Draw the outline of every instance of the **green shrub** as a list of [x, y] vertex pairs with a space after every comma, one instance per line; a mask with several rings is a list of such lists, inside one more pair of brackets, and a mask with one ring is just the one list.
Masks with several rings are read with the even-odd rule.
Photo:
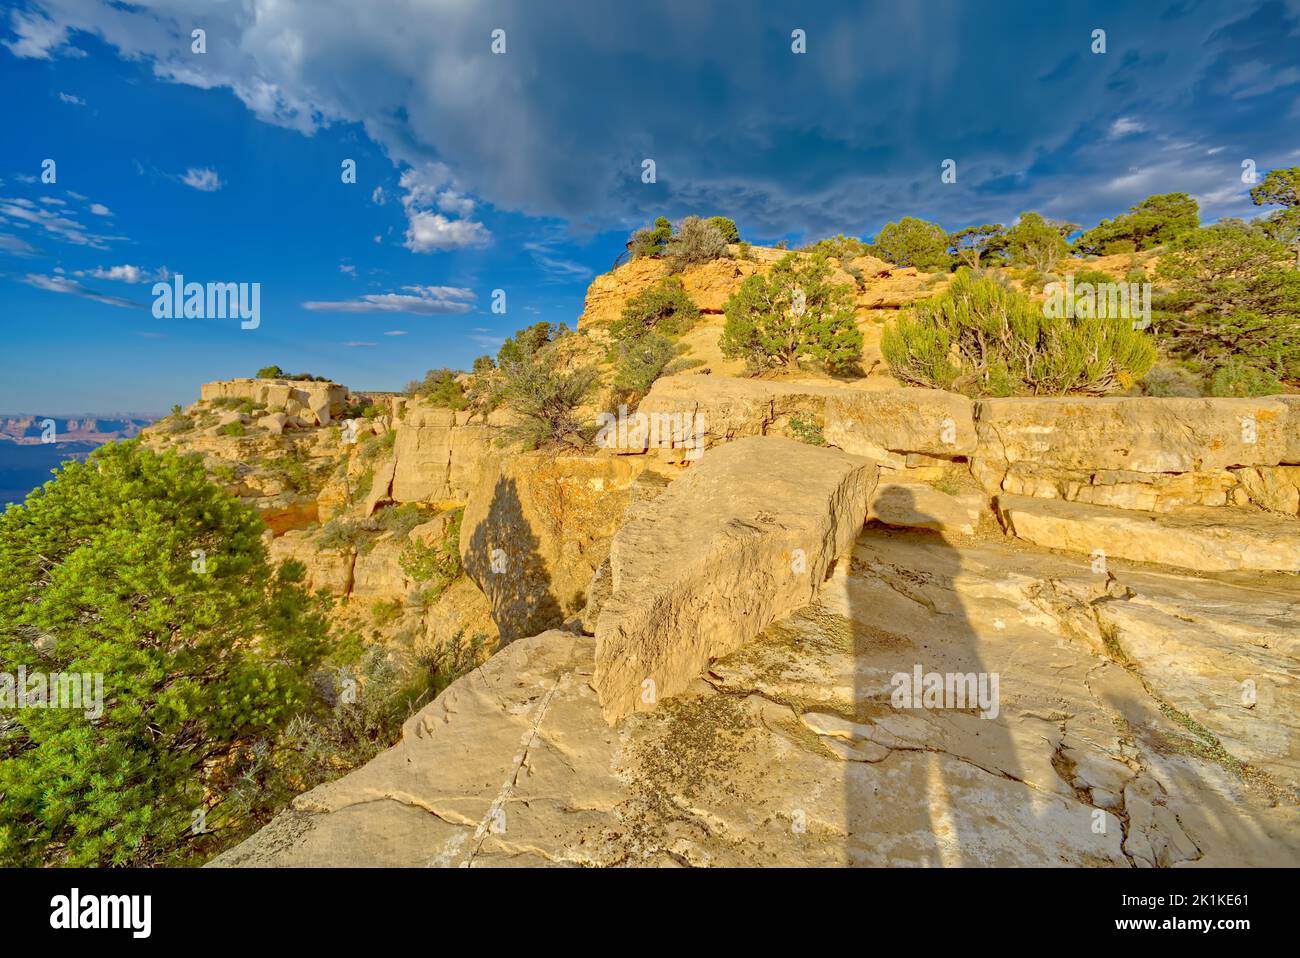
[[327, 382], [331, 381], [328, 377], [318, 376], [308, 373], [289, 374], [284, 372], [278, 365], [272, 365], [258, 370], [256, 378], [267, 379], [279, 379], [291, 381], [314, 381]]
[[904, 217], [899, 221], [886, 224], [876, 238], [873, 250], [880, 258], [901, 267], [914, 267], [921, 271], [927, 272], [949, 268], [951, 261], [948, 251], [948, 234], [937, 224], [911, 217]]
[[1166, 349], [1173, 355], [1203, 364], [1211, 374], [1234, 357], [1279, 379], [1300, 379], [1300, 271], [1290, 268], [1288, 247], [1246, 224], [1218, 224], [1185, 235], [1172, 245], [1158, 267], [1158, 274], [1173, 285], [1174, 291], [1160, 301], [1161, 317], [1158, 328]]
[[[791, 253], [778, 262], [766, 276], [756, 275], [747, 278], [724, 306], [726, 318], [720, 344], [724, 356], [743, 358], [751, 372], [794, 366], [805, 361], [819, 363], [833, 373], [847, 372], [857, 366], [862, 351], [863, 337], [854, 322], [852, 289], [828, 281], [831, 271], [826, 254], [800, 258]], [[802, 292], [803, 310], [798, 311], [798, 294]]]
[[428, 516], [428, 511], [416, 503], [405, 503], [399, 506], [390, 507], [383, 510], [377, 515], [381, 528], [391, 532], [399, 539], [405, 539], [412, 529], [426, 521]]
[[1215, 369], [1209, 381], [1209, 395], [1217, 397], [1248, 397], [1274, 395], [1283, 392], [1281, 381], [1266, 369], [1257, 367], [1242, 359], [1233, 357], [1226, 360]]
[[427, 545], [417, 542], [408, 542], [399, 556], [399, 563], [404, 573], [413, 580], [423, 584], [422, 589], [427, 597], [435, 597], [463, 573], [459, 549], [459, 542], [463, 510], [455, 510], [442, 539]]
[[695, 216], [688, 216], [679, 222], [675, 233], [664, 248], [670, 271], [676, 273], [689, 266], [696, 265], [720, 258], [726, 254], [726, 242], [718, 228], [710, 223]]
[[[6, 711], [0, 751], [0, 860], [11, 866], [156, 866], [193, 864], [223, 836], [192, 834], [193, 812], [226, 803], [247, 767], [246, 754], [254, 743], [273, 739], [312, 697], [308, 677], [328, 649], [327, 603], [303, 590], [304, 567], [292, 560], [272, 569], [262, 538], [264, 526], [255, 511], [209, 480], [198, 457], [153, 453], [133, 441], [103, 445], [84, 463], [67, 462], [52, 481], [0, 516], [0, 659], [7, 671], [103, 674], [103, 713], [94, 719], [75, 708], [31, 708]], [[204, 571], [195, 570], [195, 549], [207, 553]]]
[[315, 538], [320, 549], [329, 549], [345, 551], [354, 549], [363, 537], [363, 533], [356, 523], [341, 517], [335, 517], [324, 524]]
[[860, 239], [842, 234], [819, 240], [802, 248], [800, 251], [811, 254], [824, 253], [837, 259], [843, 265], [853, 259], [866, 255], [870, 252], [870, 247]]
[[1068, 247], [1064, 237], [1075, 228], [1075, 224], [1064, 223], [1047, 220], [1040, 214], [1033, 212], [1023, 212], [1013, 227], [1005, 235], [1007, 255], [1012, 263], [1028, 265], [1038, 273], [1051, 273], [1068, 252]]
[[738, 249], [737, 258], [743, 260], [751, 260], [752, 258], [751, 245], [745, 241], [740, 241], [738, 244]]
[[658, 378], [700, 365], [703, 361], [683, 359], [684, 347], [658, 332], [647, 331], [623, 337], [613, 342], [610, 355], [616, 367], [612, 384], [613, 403], [635, 404], [643, 398]]
[[672, 227], [670, 221], [665, 217], [660, 216], [656, 220], [653, 227], [648, 226], [637, 229], [631, 236], [628, 243], [629, 252], [632, 258], [637, 258], [661, 254], [672, 235]]
[[789, 423], [790, 430], [798, 440], [807, 444], [818, 446], [826, 446], [822, 428], [818, 423], [796, 416], [792, 416]]
[[[498, 355], [497, 392], [501, 402], [517, 417], [517, 421], [502, 429], [502, 438], [519, 443], [530, 450], [553, 445], [583, 448], [588, 444], [588, 436], [579, 410], [598, 385], [599, 375], [595, 366], [576, 362], [562, 347], [568, 331], [555, 331], [555, 339], [548, 338], [552, 327], [543, 322], [518, 333], [504, 345]], [[539, 336], [539, 327], [545, 327], [545, 332]]]
[[1132, 328], [1131, 320], [1049, 318], [1041, 305], [989, 276], [975, 276], [963, 267], [943, 294], [915, 305], [882, 334], [882, 351], [894, 376], [908, 383], [985, 396], [1086, 394], [1099, 395], [1129, 387], [1149, 371], [1157, 355], [1149, 336]]
[[1095, 269], [1084, 269], [1075, 271], [1067, 271], [1073, 278], [1074, 285], [1076, 289], [1081, 285], [1087, 283], [1095, 287], [1102, 284], [1114, 284], [1118, 281], [1111, 275]]
[[1149, 371], [1140, 384], [1143, 394], [1155, 397], [1198, 397], [1203, 395], [1202, 377], [1183, 366], [1157, 365]]
[[371, 616], [375, 625], [382, 628], [392, 623], [401, 617], [403, 609], [402, 603], [399, 599], [375, 600], [371, 607]]
[[740, 239], [737, 225], [734, 220], [721, 216], [712, 216], [706, 222], [715, 227], [723, 238], [725, 242], [729, 244], [738, 243]]
[[610, 324], [609, 334], [612, 340], [639, 335], [645, 332], [657, 332], [667, 336], [679, 336], [692, 329], [699, 316], [699, 310], [686, 292], [680, 277], [669, 276], [626, 301], [620, 318]]
[[1107, 255], [1148, 249], [1165, 244], [1199, 227], [1199, 207], [1196, 201], [1184, 192], [1150, 196], [1113, 220], [1104, 220], [1096, 227], [1082, 234], [1075, 242], [1075, 248], [1081, 252]]
[[242, 422], [236, 421], [221, 426], [219, 432], [224, 435], [235, 437], [243, 437], [246, 433], [246, 428]]
[[469, 405], [464, 388], [457, 378], [457, 373], [447, 367], [427, 371], [423, 380], [410, 382], [406, 388], [406, 395], [413, 397], [423, 397], [434, 406], [456, 410], [466, 409]]

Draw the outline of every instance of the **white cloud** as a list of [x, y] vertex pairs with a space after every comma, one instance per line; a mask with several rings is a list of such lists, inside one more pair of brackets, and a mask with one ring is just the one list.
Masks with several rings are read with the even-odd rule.
[[36, 249], [24, 240], [12, 234], [0, 233], [0, 251], [19, 256], [27, 256], [36, 254]]
[[1109, 129], [1109, 138], [1116, 139], [1146, 131], [1147, 127], [1144, 123], [1131, 117], [1120, 117], [1114, 121]]
[[86, 106], [86, 101], [80, 97], [60, 91], [57, 96], [62, 102], [73, 105], [82, 106]]
[[438, 194], [437, 205], [442, 212], [465, 217], [472, 215], [476, 205], [473, 199], [449, 189]]
[[403, 330], [390, 330], [392, 331], [387, 331], [382, 335], [393, 337], [398, 337], [407, 335], [407, 331]]
[[67, 24], [57, 23], [40, 13], [28, 14], [14, 8], [11, 12], [11, 28], [17, 39], [2, 42], [16, 57], [34, 59], [51, 59], [54, 52], [66, 56], [83, 57], [85, 53], [73, 47], [67, 47], [69, 30]]
[[50, 208], [46, 205], [39, 205], [25, 198], [0, 198], [0, 221], [8, 221], [11, 225], [21, 227], [39, 227], [52, 236], [70, 244], [98, 249], [107, 249], [110, 241], [123, 238], [97, 234], [90, 231], [68, 210], [61, 208]]
[[89, 210], [92, 214], [100, 216], [108, 216], [112, 215], [110, 209], [102, 204], [97, 203], [93, 203], [89, 206]]
[[425, 211], [416, 211], [408, 214], [408, 225], [404, 246], [414, 252], [445, 251], [464, 247], [485, 246], [490, 240], [490, 232], [480, 223], [468, 220], [452, 220], [442, 214]]
[[339, 266], [339, 271], [344, 274], [355, 278], [356, 274], [356, 266], [352, 264], [342, 263]]
[[350, 348], [356, 348], [375, 347], [377, 344], [373, 342], [353, 341], [343, 342], [343, 346]]
[[377, 185], [371, 195], [372, 204], [383, 206], [386, 202], [386, 195], [382, 187]]
[[208, 192], [213, 192], [221, 188], [222, 184], [216, 171], [209, 168], [190, 168], [180, 178], [182, 183], [201, 191]]
[[69, 279], [59, 276], [46, 276], [38, 274], [27, 274], [20, 281], [37, 288], [53, 292], [73, 295], [110, 305], [127, 308], [142, 308], [137, 304], [121, 298], [98, 293]]
[[[474, 209], [473, 201], [455, 191], [450, 170], [442, 163], [429, 163], [403, 171], [398, 183], [404, 192], [401, 201], [408, 220], [404, 246], [413, 252], [421, 253], [484, 246], [490, 242], [491, 234], [483, 224], [469, 219], [452, 219], [442, 213], [455, 212], [467, 217]], [[433, 212], [434, 205], [444, 212]]]
[[367, 294], [355, 299], [339, 301], [310, 301], [302, 303], [304, 308], [315, 311], [361, 313], [407, 313], [423, 315], [464, 313], [470, 311], [476, 295], [471, 289], [440, 286], [403, 286], [400, 293]]
[[98, 267], [92, 270], [75, 271], [74, 275], [81, 277], [124, 282], [130, 284], [154, 281], [158, 279], [165, 279], [166, 269], [154, 272], [129, 264], [125, 264], [106, 268]]

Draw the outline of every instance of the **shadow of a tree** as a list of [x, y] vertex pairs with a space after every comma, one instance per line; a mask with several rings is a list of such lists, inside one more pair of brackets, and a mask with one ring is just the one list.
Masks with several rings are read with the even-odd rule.
[[559, 626], [563, 620], [563, 613], [553, 592], [551, 576], [546, 562], [539, 550], [541, 544], [526, 516], [514, 478], [501, 477], [497, 481], [486, 517], [468, 532], [468, 545], [461, 554], [465, 570], [489, 599], [493, 618], [500, 632], [502, 645]]

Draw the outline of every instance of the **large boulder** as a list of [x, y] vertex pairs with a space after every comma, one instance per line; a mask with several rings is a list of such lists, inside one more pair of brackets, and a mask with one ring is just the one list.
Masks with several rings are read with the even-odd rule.
[[596, 673], [592, 683], [600, 695], [605, 716], [609, 722], [682, 691], [712, 659], [738, 648], [774, 621], [811, 601], [837, 559], [845, 554], [861, 527], [879, 470], [873, 462], [841, 452], [775, 437], [751, 437], [711, 450], [617, 532], [610, 550], [611, 590], [596, 621]]

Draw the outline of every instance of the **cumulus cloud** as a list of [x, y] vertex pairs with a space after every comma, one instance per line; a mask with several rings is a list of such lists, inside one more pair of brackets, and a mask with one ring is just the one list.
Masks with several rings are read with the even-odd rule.
[[[490, 233], [483, 224], [466, 218], [453, 219], [443, 214], [449, 212], [468, 217], [473, 211], [475, 203], [452, 189], [453, 179], [449, 169], [442, 163], [428, 163], [406, 170], [398, 181], [403, 193], [401, 200], [408, 222], [404, 245], [410, 251], [422, 253], [488, 245]], [[434, 205], [443, 212], [433, 212]]]
[[36, 288], [53, 292], [73, 295], [106, 304], [127, 308], [141, 308], [139, 304], [117, 297], [99, 293], [62, 276], [49, 276], [38, 274], [28, 274], [21, 278], [21, 281]]
[[221, 188], [220, 178], [216, 171], [209, 168], [190, 168], [180, 178], [181, 182], [195, 189], [206, 192], [213, 192]]
[[112, 215], [109, 208], [102, 204], [97, 203], [93, 203], [89, 206], [89, 210], [92, 214], [100, 216], [108, 216]]
[[425, 211], [408, 212], [408, 228], [406, 232], [404, 246], [414, 252], [446, 251], [466, 247], [484, 246], [490, 241], [490, 232], [480, 223], [468, 220], [450, 219], [442, 214]]
[[315, 311], [358, 313], [406, 313], [422, 315], [466, 313], [471, 310], [476, 296], [471, 289], [442, 286], [402, 286], [400, 292], [369, 294], [353, 299], [337, 301], [310, 301], [302, 303], [304, 308]]
[[[332, 123], [358, 123], [401, 169], [442, 163], [455, 174], [408, 211], [408, 247], [422, 252], [487, 242], [486, 228], [471, 221], [470, 196], [501, 209], [564, 219], [578, 230], [637, 224], [649, 214], [725, 213], [754, 237], [868, 231], [903, 213], [919, 213], [953, 226], [986, 219], [1005, 222], [1021, 210], [1056, 202], [1071, 219], [1084, 220], [1095, 212], [1083, 204], [1120, 170], [1139, 164], [1143, 137], [1125, 133], [1108, 162], [1091, 165], [1086, 175], [1072, 159], [1078, 143], [1106, 140], [1116, 116], [1160, 117], [1160, 130], [1187, 142], [1212, 129], [1218, 141], [1289, 144], [1298, 15], [1296, 3], [1244, 6], [1224, 0], [1203, 0], [1194, 16], [1164, 16], [1163, 5], [1129, 5], [1108, 15], [1113, 50], [1105, 56], [1065, 55], [1041, 36], [1073, 36], [1079, 28], [1069, 5], [1039, 5], [1033, 16], [991, 20], [979, 5], [958, 5], [941, 18], [918, 6], [815, 5], [802, 15], [811, 52], [798, 58], [774, 38], [789, 34], [783, 14], [759, 9], [740, 19], [722, 7], [675, 0], [656, 6], [592, 4], [581, 17], [556, 17], [542, 3], [503, 0], [494, 15], [527, 43], [511, 43], [508, 56], [491, 56], [480, 4], [441, 0], [413, 14], [407, 0], [373, 0], [336, 16], [324, 0], [214, 5], [205, 9], [209, 53], [195, 58], [183, 42], [193, 23], [193, 0], [152, 0], [147, 4], [30, 0], [27, 13], [13, 12], [11, 50], [30, 58], [69, 55], [68, 38], [86, 31], [167, 81], [229, 90], [263, 121], [310, 133]], [[957, 189], [939, 182], [939, 163], [948, 156], [960, 163]], [[657, 81], [628, 92], [625, 72], [630, 61]], [[656, 159], [659, 181], [651, 187], [639, 180], [642, 159]], [[1117, 38], [1160, 36], [1159, 50]], [[1018, 57], [989, 57], [992, 48], [1024, 51]]]
[[63, 102], [71, 105], [82, 106], [86, 106], [86, 101], [80, 97], [60, 91], [58, 94], [58, 98]]

